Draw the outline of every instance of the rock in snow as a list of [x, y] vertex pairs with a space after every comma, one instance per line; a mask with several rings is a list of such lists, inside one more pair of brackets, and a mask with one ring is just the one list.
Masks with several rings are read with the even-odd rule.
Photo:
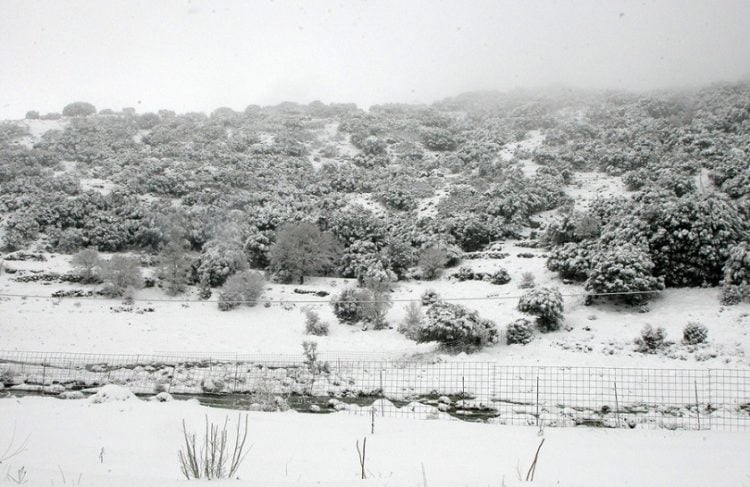
[[104, 386], [94, 395], [89, 398], [89, 402], [96, 404], [100, 403], [126, 401], [136, 399], [136, 396], [128, 389], [124, 387], [111, 384]]

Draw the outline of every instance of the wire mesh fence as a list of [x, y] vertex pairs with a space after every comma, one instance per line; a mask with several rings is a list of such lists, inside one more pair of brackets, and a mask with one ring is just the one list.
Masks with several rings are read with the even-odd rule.
[[99, 355], [94, 354], [0, 351], [0, 380], [8, 391], [59, 395], [74, 391], [92, 392], [104, 384], [123, 385], [138, 394], [153, 394], [164, 391], [185, 397], [197, 397], [204, 404], [248, 409], [274, 407], [284, 404], [298, 410], [316, 412], [347, 411], [352, 414], [433, 418], [456, 418], [502, 424], [546, 426], [586, 426], [620, 428], [653, 428], [742, 431], [750, 429], [750, 369], [669, 369], [527, 366], [504, 365], [492, 362], [418, 361], [413, 358], [380, 360], [328, 353], [313, 357], [266, 355], [215, 354]]

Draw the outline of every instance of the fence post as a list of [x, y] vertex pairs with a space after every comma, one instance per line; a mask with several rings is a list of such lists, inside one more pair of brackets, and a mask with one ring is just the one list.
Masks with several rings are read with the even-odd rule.
[[45, 395], [45, 388], [44, 390], [46, 379], [46, 368], [44, 360], [43, 359], [41, 364], [43, 369], [42, 383], [41, 386], [42, 395]]
[[707, 407], [708, 415], [708, 430], [713, 429], [713, 418], [711, 413], [713, 409], [713, 404], [715, 403], [713, 395], [713, 391], [711, 387], [714, 373], [714, 369], [708, 369], [708, 409]]
[[620, 427], [619, 412], [619, 401], [616, 383], [616, 380], [614, 383], [614, 390], [616, 406], [615, 410], [616, 420], [616, 424], [618, 428]]
[[536, 425], [539, 426], [539, 377], [537, 374], [536, 381]]
[[496, 363], [493, 363], [492, 382], [492, 395], [491, 399], [497, 399], [497, 386], [496, 367]]
[[173, 366], [169, 384], [167, 392], [171, 394], [172, 389], [175, 378], [176, 372], [177, 363], [175, 362]]
[[697, 416], [698, 430], [701, 430], [700, 419], [700, 404], [698, 399], [697, 380], [695, 380], [694, 383], [695, 396], [696, 404], [696, 412]]
[[381, 416], [384, 417], [384, 400], [385, 396], [384, 392], [383, 373], [383, 368], [381, 363], [380, 372], [380, 386], [381, 408]]

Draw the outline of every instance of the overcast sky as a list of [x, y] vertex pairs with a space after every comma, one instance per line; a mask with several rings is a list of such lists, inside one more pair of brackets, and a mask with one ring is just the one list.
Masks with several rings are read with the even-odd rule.
[[136, 0], [130, 1], [0, 0], [0, 118], [21, 118], [27, 110], [60, 111], [67, 102], [81, 100], [92, 102], [100, 109], [133, 106], [140, 112], [166, 108], [182, 111], [207, 111], [225, 105], [239, 110], [252, 103], [264, 105], [284, 101], [356, 102], [361, 106], [386, 102], [429, 102], [469, 90], [532, 87], [559, 83], [581, 87], [643, 89], [737, 79], [750, 73], [750, 0], [724, 1], [517, 0], [459, 1], [418, 0], [370, 1], [256, 1]]

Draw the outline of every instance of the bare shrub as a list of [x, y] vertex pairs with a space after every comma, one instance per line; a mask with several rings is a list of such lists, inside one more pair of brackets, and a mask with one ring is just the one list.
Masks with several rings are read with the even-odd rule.
[[189, 281], [190, 266], [191, 262], [186, 250], [188, 246], [187, 242], [182, 239], [174, 236], [160, 251], [158, 259], [158, 277], [164, 284], [166, 293], [173, 296], [185, 291], [187, 285]]
[[105, 294], [112, 297], [121, 296], [125, 293], [126, 289], [130, 287], [137, 289], [143, 287], [143, 280], [140, 268], [140, 262], [138, 258], [118, 255], [114, 255], [102, 268], [102, 279], [105, 283], [104, 290]]
[[244, 303], [248, 306], [254, 306], [262, 294], [265, 283], [263, 276], [259, 273], [252, 271], [243, 271], [230, 276], [225, 282], [219, 295], [218, 306], [221, 311], [227, 311], [235, 308]]
[[438, 277], [447, 264], [449, 259], [446, 251], [439, 248], [433, 247], [424, 250], [419, 258], [419, 266], [422, 270], [422, 277], [427, 280], [434, 279]]
[[535, 276], [530, 272], [523, 272], [521, 281], [519, 284], [519, 288], [523, 289], [527, 289], [535, 287]]
[[311, 335], [320, 336], [324, 336], [328, 335], [329, 329], [328, 323], [321, 321], [319, 315], [315, 311], [308, 309], [304, 310], [305, 316], [305, 330], [306, 334]]
[[411, 302], [404, 307], [406, 314], [405, 319], [398, 325], [398, 331], [411, 340], [417, 340], [420, 328], [424, 322], [424, 317], [422, 313], [420, 304], [416, 302]]
[[314, 374], [326, 373], [330, 371], [330, 367], [328, 362], [323, 362], [319, 360], [317, 350], [317, 343], [313, 341], [303, 341], [302, 344], [303, 348], [304, 362], [308, 369]]
[[248, 416], [245, 416], [244, 427], [239, 414], [238, 417], [237, 427], [232, 449], [231, 450], [227, 427], [229, 418], [226, 416], [223, 426], [209, 422], [207, 414], [205, 420], [205, 431], [203, 441], [199, 443], [195, 433], [188, 433], [184, 418], [182, 422], [185, 445], [178, 453], [181, 470], [186, 479], [225, 479], [234, 478], [240, 465], [250, 451], [244, 451], [248, 432]]
[[102, 267], [102, 263], [98, 251], [94, 248], [87, 248], [76, 253], [71, 260], [71, 264], [81, 276], [85, 283], [99, 282], [99, 273]]
[[19, 443], [16, 443], [16, 428], [14, 423], [11, 435], [6, 448], [0, 452], [0, 463], [8, 460], [22, 453], [26, 450], [30, 436], [29, 434], [24, 440]]

